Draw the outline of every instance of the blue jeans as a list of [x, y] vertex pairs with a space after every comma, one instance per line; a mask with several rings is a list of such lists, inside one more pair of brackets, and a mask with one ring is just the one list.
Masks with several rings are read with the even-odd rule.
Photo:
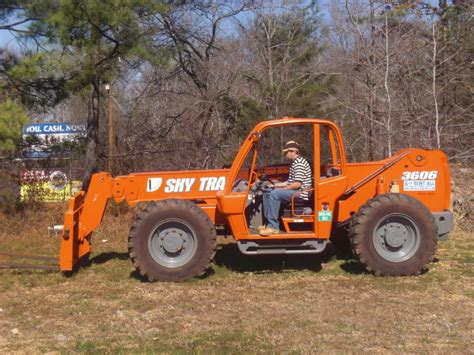
[[264, 192], [263, 197], [263, 201], [264, 215], [268, 223], [267, 226], [275, 230], [279, 230], [279, 216], [280, 206], [282, 202], [290, 202], [292, 195], [298, 192], [297, 190], [275, 189], [269, 192]]

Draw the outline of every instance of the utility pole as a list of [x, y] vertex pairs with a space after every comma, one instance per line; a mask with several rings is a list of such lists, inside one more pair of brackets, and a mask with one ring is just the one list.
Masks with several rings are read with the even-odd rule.
[[110, 84], [106, 84], [105, 87], [106, 90], [108, 95], [108, 170], [111, 175], [112, 173], [113, 166], [114, 144], [114, 140], [113, 121], [112, 98], [111, 88]]

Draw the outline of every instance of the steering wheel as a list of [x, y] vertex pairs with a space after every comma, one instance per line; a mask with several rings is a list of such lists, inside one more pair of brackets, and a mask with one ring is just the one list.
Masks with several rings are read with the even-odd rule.
[[[275, 188], [266, 182], [271, 182], [270, 178], [264, 173], [260, 173], [259, 169], [255, 169], [252, 174], [251, 181], [256, 181], [258, 177], [259, 182], [255, 184], [252, 184], [251, 189], [252, 193], [256, 195], [260, 195], [264, 192], [270, 192]], [[232, 187], [232, 192], [241, 192], [246, 190], [249, 182], [245, 179], [239, 177], [234, 183]]]
[[271, 182], [270, 178], [265, 174], [264, 173], [260, 173], [258, 177], [259, 181], [254, 185], [252, 186], [253, 192], [257, 195], [262, 195], [264, 191], [265, 192], [269, 192], [273, 190], [275, 186], [268, 184], [267, 183], [267, 182]]

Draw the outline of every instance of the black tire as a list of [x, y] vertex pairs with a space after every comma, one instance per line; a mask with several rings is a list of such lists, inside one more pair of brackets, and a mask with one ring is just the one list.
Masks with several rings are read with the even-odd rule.
[[354, 254], [367, 269], [377, 275], [401, 276], [406, 275], [417, 275], [426, 269], [428, 263], [433, 260], [437, 242], [437, 226], [433, 217], [428, 208], [417, 199], [403, 194], [383, 194], [370, 200], [360, 208], [351, 221], [350, 238]]
[[130, 258], [139, 273], [150, 281], [179, 281], [204, 274], [214, 256], [216, 248], [216, 232], [214, 226], [205, 212], [200, 208], [190, 201], [170, 199], [149, 204], [143, 211], [139, 213], [131, 228], [128, 244]]

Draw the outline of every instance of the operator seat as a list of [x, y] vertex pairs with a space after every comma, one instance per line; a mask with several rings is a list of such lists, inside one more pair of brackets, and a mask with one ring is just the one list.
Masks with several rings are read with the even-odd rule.
[[[301, 199], [300, 197], [295, 196], [293, 200], [293, 210], [296, 215], [309, 215], [313, 214], [314, 198], [314, 189], [309, 192], [308, 200]], [[290, 202], [283, 205], [282, 217], [292, 217], [292, 212], [291, 214], [292, 209], [291, 202]]]

